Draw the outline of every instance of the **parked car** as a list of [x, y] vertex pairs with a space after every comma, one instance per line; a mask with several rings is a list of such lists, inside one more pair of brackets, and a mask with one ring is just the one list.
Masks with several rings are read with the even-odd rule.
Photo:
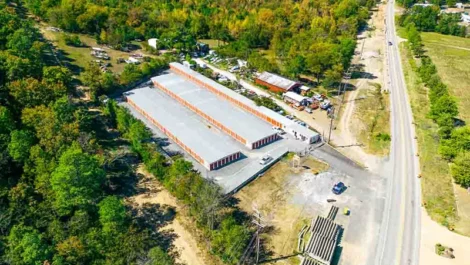
[[259, 162], [260, 165], [265, 165], [269, 163], [272, 159], [272, 157], [268, 155], [266, 155], [262, 157]]
[[326, 100], [320, 104], [320, 108], [323, 110], [327, 110], [331, 105], [330, 101]]
[[341, 194], [344, 190], [345, 188], [345, 184], [343, 182], [339, 182], [335, 184], [332, 190], [333, 193], [337, 195]]
[[240, 67], [238, 66], [233, 66], [233, 67], [229, 69], [229, 72], [233, 73], [234, 72], [239, 71]]
[[318, 101], [322, 101], [323, 99], [323, 98], [320, 94], [316, 94], [313, 96], [313, 100], [314, 99]]
[[306, 112], [311, 114], [312, 112], [313, 114], [313, 110], [310, 108], [309, 107], [305, 108], [305, 110]]

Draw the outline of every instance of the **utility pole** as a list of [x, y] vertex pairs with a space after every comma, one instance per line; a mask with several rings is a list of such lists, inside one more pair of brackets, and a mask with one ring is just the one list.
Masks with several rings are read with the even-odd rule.
[[341, 100], [341, 101], [338, 105], [338, 114], [335, 115], [336, 109], [334, 108], [331, 114], [330, 125], [329, 132], [328, 143], [330, 143], [334, 120], [336, 116], [339, 116], [340, 110], [344, 101], [345, 94], [348, 83], [346, 82], [342, 83], [343, 79], [345, 79], [349, 81], [350, 78], [351, 80], [351, 74], [352, 66], [350, 66], [347, 71], [348, 72], [344, 73], [343, 77], [338, 87], [338, 98], [341, 94], [342, 91], [343, 93]]
[[[243, 254], [238, 263], [238, 265], [244, 264], [245, 259], [250, 256], [252, 252], [252, 248], [254, 248], [256, 252], [256, 256], [255, 263], [256, 265], [259, 264], [260, 241], [260, 237], [262, 229], [266, 226], [265, 222], [262, 218], [261, 214], [256, 205], [253, 205], [253, 218], [252, 222], [257, 226], [256, 231], [245, 250]], [[253, 243], [255, 244], [253, 247]]]
[[255, 207], [254, 206], [254, 211], [253, 216], [254, 218], [252, 222], [257, 226], [256, 237], [256, 259], [255, 263], [256, 265], [259, 263], [259, 259], [260, 241], [260, 235], [261, 231], [265, 226], [265, 224], [263, 224], [263, 220], [262, 220], [260, 211]]

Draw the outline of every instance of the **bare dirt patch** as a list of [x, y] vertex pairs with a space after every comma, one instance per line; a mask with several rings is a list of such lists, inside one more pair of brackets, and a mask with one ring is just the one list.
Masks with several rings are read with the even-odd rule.
[[301, 178], [300, 175], [307, 172], [321, 172], [328, 169], [328, 165], [312, 158], [308, 158], [301, 162], [301, 166], [296, 169], [292, 168], [292, 160], [285, 159], [274, 166], [261, 177], [251, 183], [234, 196], [240, 200], [239, 205], [241, 209], [249, 213], [253, 213], [255, 208], [259, 210], [268, 225], [267, 231], [263, 234], [265, 242], [265, 246], [271, 258], [290, 257], [276, 262], [280, 264], [294, 264], [298, 263], [298, 258], [293, 255], [297, 247], [297, 235], [301, 228], [310, 221], [313, 215], [304, 211], [305, 205], [297, 204], [292, 203], [291, 199], [297, 190], [296, 187]]
[[378, 10], [374, 12], [369, 22], [369, 28], [357, 37], [359, 40], [356, 55], [353, 59], [353, 64], [355, 68], [353, 75], [355, 90], [349, 92], [345, 97], [344, 109], [338, 125], [343, 137], [349, 142], [362, 146], [366, 153], [380, 156], [387, 155], [389, 151], [389, 142], [378, 141], [369, 133], [367, 136], [364, 132], [371, 128], [371, 123], [380, 124], [380, 128], [372, 127], [378, 130], [374, 133], [382, 133], [389, 134], [389, 121], [388, 104], [386, 104], [387, 109], [380, 108], [376, 108], [377, 103], [371, 94], [374, 90], [372, 83], [382, 88], [384, 87], [384, 42], [385, 38], [384, 29], [384, 11], [385, 5], [379, 5]]
[[176, 211], [176, 218], [162, 229], [162, 231], [170, 231], [178, 236], [173, 240], [173, 244], [178, 252], [179, 256], [176, 261], [190, 265], [205, 265], [211, 263], [205, 262], [207, 254], [198, 245], [196, 238], [191, 234], [186, 226], [188, 226], [188, 222], [184, 217], [179, 215], [178, 213], [181, 209], [175, 198], [167, 191], [147, 172], [146, 172], [141, 165], [136, 172], [145, 176], [137, 185], [150, 191], [130, 198], [129, 201], [133, 202], [140, 206], [146, 203], [163, 205], [173, 207]]

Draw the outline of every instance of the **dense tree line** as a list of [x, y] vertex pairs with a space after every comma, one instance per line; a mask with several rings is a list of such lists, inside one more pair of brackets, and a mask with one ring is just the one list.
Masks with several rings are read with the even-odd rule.
[[435, 32], [448, 35], [453, 35], [458, 36], [465, 37], [467, 29], [465, 26], [459, 25], [461, 18], [461, 14], [452, 14], [440, 13], [440, 6], [431, 6], [427, 7], [419, 6], [414, 6], [408, 9], [399, 19], [399, 24], [404, 27], [410, 24], [414, 24], [417, 30], [427, 32]]
[[145, 222], [136, 222], [134, 214], [124, 203], [118, 191], [126, 186], [124, 180], [130, 176], [123, 173], [118, 179], [110, 168], [114, 160], [101, 143], [96, 128], [100, 125], [99, 120], [88, 108], [70, 96], [74, 90], [72, 73], [66, 68], [46, 64], [44, 46], [40, 34], [30, 21], [17, 13], [19, 3], [6, 4], [0, 0], [0, 234], [0, 264], [38, 265], [49, 264], [59, 265], [74, 264], [173, 264], [171, 245], [162, 242], [162, 234], [148, 227]]
[[435, 66], [430, 58], [423, 55], [421, 38], [414, 24], [409, 24], [406, 30], [410, 48], [417, 57], [419, 61], [420, 65], [416, 70], [420, 78], [429, 90], [428, 95], [430, 106], [430, 110], [428, 115], [439, 127], [439, 152], [441, 156], [451, 162], [450, 170], [455, 182], [460, 185], [466, 188], [470, 187], [470, 152], [470, 126], [457, 127], [459, 123], [457, 117], [459, 113], [457, 103], [455, 98], [451, 96], [446, 85], [442, 81]]
[[212, 253], [218, 256], [227, 264], [236, 264], [244, 251], [250, 236], [249, 221], [244, 214], [234, 207], [229, 197], [224, 196], [219, 186], [204, 179], [199, 172], [195, 171], [191, 163], [180, 158], [172, 162], [167, 160], [162, 154], [158, 152], [156, 144], [148, 142], [152, 134], [141, 121], [134, 118], [125, 108], [117, 106], [116, 101], [109, 101], [106, 105], [104, 110], [110, 121], [131, 144], [134, 151], [142, 158], [147, 170], [153, 174], [176, 198], [186, 206], [190, 214], [196, 222], [199, 229], [208, 240], [208, 246]]
[[[338, 73], [347, 68], [354, 51], [356, 34], [359, 28], [365, 25], [365, 21], [368, 17], [368, 9], [376, 4], [376, 0], [331, 0], [309, 1], [271, 0], [267, 1], [187, 0], [183, 1], [173, 0], [166, 1], [140, 0], [127, 1], [123, 0], [71, 0], [57, 1], [25, 0], [26, 4], [33, 13], [46, 20], [51, 24], [70, 32], [80, 32], [93, 35], [99, 42], [119, 47], [135, 39], [158, 38], [158, 48], [174, 48], [184, 51], [195, 50], [197, 39], [216, 39], [229, 43], [219, 49], [219, 53], [227, 57], [236, 57], [249, 59], [251, 65], [262, 71], [269, 70], [292, 76], [303, 74], [314, 75], [319, 80], [327, 77], [327, 85], [337, 81]], [[267, 50], [274, 56], [264, 56], [259, 50]]]

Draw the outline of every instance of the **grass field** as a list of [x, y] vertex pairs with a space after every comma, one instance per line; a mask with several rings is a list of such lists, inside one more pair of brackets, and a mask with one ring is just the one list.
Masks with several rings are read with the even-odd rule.
[[390, 147], [390, 139], [387, 139], [390, 135], [389, 97], [387, 93], [380, 91], [380, 85], [376, 83], [370, 83], [369, 81], [368, 87], [360, 91], [355, 104], [355, 111], [354, 113], [355, 119], [359, 120], [361, 124], [354, 125], [360, 143], [364, 144], [363, 148], [369, 153], [382, 156], [388, 155]]
[[470, 45], [470, 39], [445, 35], [434, 33], [422, 33], [422, 37], [426, 52], [427, 55], [430, 56], [436, 66], [437, 66], [438, 72], [443, 81], [449, 88], [452, 95], [456, 97], [459, 106], [460, 118], [467, 123], [470, 123]]
[[[46, 30], [46, 26], [39, 27], [43, 35], [47, 40], [51, 41], [56, 48], [60, 51], [61, 61], [67, 63], [67, 65], [74, 73], [78, 75], [88, 66], [91, 61], [97, 60], [98, 59], [90, 55], [91, 47], [99, 47], [104, 48], [110, 57], [111, 67], [107, 67], [113, 72], [118, 73], [122, 72], [126, 64], [125, 63], [117, 64], [116, 62], [117, 58], [123, 58], [127, 59], [129, 57], [130, 53], [119, 51], [103, 47], [97, 44], [96, 40], [86, 35], [79, 34], [80, 40], [88, 47], [74, 47], [66, 45], [63, 39], [63, 32], [55, 32]], [[136, 53], [141, 53], [143, 52], [137, 49]]]
[[422, 191], [423, 203], [431, 218], [441, 224], [449, 227], [453, 227], [457, 224], [456, 206], [453, 188], [452, 179], [449, 173], [448, 163], [439, 157], [438, 150], [438, 129], [436, 124], [431, 120], [426, 117], [429, 111], [429, 103], [427, 95], [427, 90], [423, 85], [414, 71], [416, 64], [415, 60], [406, 46], [406, 43], [401, 43], [400, 46], [404, 74], [416, 126], [416, 131], [418, 139], [421, 171], [422, 173]]
[[[436, 66], [439, 74], [443, 81], [449, 88], [450, 93], [457, 99], [459, 110], [459, 117], [468, 124], [470, 120], [470, 39], [433, 33], [422, 33], [422, 37], [426, 53], [432, 60]], [[470, 194], [460, 187], [454, 184], [454, 190], [456, 205], [456, 209], [458, 218], [455, 223], [455, 230], [460, 233], [470, 236]]]

